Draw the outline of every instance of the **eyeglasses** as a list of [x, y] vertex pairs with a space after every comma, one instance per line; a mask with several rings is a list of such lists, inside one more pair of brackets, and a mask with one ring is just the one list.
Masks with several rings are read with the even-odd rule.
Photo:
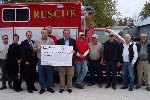
[[3, 38], [3, 40], [9, 39], [7, 38]]

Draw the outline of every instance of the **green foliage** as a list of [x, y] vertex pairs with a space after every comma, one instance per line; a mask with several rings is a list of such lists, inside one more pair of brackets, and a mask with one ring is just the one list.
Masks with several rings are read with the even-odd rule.
[[141, 16], [145, 18], [148, 18], [146, 17], [150, 16], [150, 2], [146, 2], [144, 5], [144, 6], [141, 12], [140, 13]]
[[82, 1], [84, 5], [89, 5], [94, 7], [95, 9], [95, 15], [92, 17], [94, 22], [95, 22], [98, 27], [109, 27], [114, 25], [115, 23], [115, 19], [114, 21], [113, 17], [116, 13], [116, 7], [115, 9], [116, 5], [116, 2], [113, 2], [113, 0], [80, 0]]

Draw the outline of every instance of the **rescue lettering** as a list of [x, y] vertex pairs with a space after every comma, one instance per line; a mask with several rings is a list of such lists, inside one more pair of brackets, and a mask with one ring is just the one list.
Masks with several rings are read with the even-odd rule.
[[47, 11], [34, 11], [34, 18], [72, 18], [76, 17], [76, 11], [74, 10], [49, 10]]

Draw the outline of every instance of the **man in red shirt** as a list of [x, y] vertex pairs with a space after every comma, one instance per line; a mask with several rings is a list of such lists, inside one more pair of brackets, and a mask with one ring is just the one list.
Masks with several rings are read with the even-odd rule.
[[48, 37], [49, 37], [54, 40], [55, 46], [57, 43], [57, 38], [53, 35], [52, 34], [52, 27], [51, 26], [47, 26], [46, 28], [48, 32]]
[[83, 32], [79, 32], [79, 36], [77, 40], [76, 41], [76, 45], [78, 50], [76, 55], [74, 59], [74, 63], [75, 69], [77, 80], [75, 82], [76, 87], [80, 89], [83, 89], [84, 88], [84, 84], [83, 80], [86, 75], [88, 70], [87, 63], [87, 56], [89, 52], [89, 46], [87, 42], [86, 42], [84, 38], [85, 38], [84, 34]]

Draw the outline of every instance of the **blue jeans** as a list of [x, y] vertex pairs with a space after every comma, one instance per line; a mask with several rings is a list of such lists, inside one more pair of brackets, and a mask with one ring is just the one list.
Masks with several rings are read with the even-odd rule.
[[75, 84], [82, 84], [83, 86], [84, 82], [83, 81], [86, 75], [88, 70], [87, 61], [75, 61], [74, 63], [75, 69], [77, 80], [76, 79]]
[[129, 85], [132, 89], [134, 86], [134, 68], [131, 68], [130, 64], [131, 66], [131, 63], [129, 62], [124, 62], [123, 65], [122, 69], [123, 75], [123, 85], [127, 87], [128, 87], [128, 74], [129, 76], [130, 81]]
[[39, 60], [38, 64], [39, 78], [39, 83], [41, 87], [42, 89], [43, 87], [43, 89], [52, 87], [53, 81], [53, 67], [49, 65], [41, 65], [41, 60]]
[[92, 84], [95, 84], [96, 83], [95, 78], [95, 71], [97, 75], [97, 78], [98, 84], [102, 84], [102, 66], [100, 64], [100, 60], [89, 60], [89, 66], [90, 80]]

